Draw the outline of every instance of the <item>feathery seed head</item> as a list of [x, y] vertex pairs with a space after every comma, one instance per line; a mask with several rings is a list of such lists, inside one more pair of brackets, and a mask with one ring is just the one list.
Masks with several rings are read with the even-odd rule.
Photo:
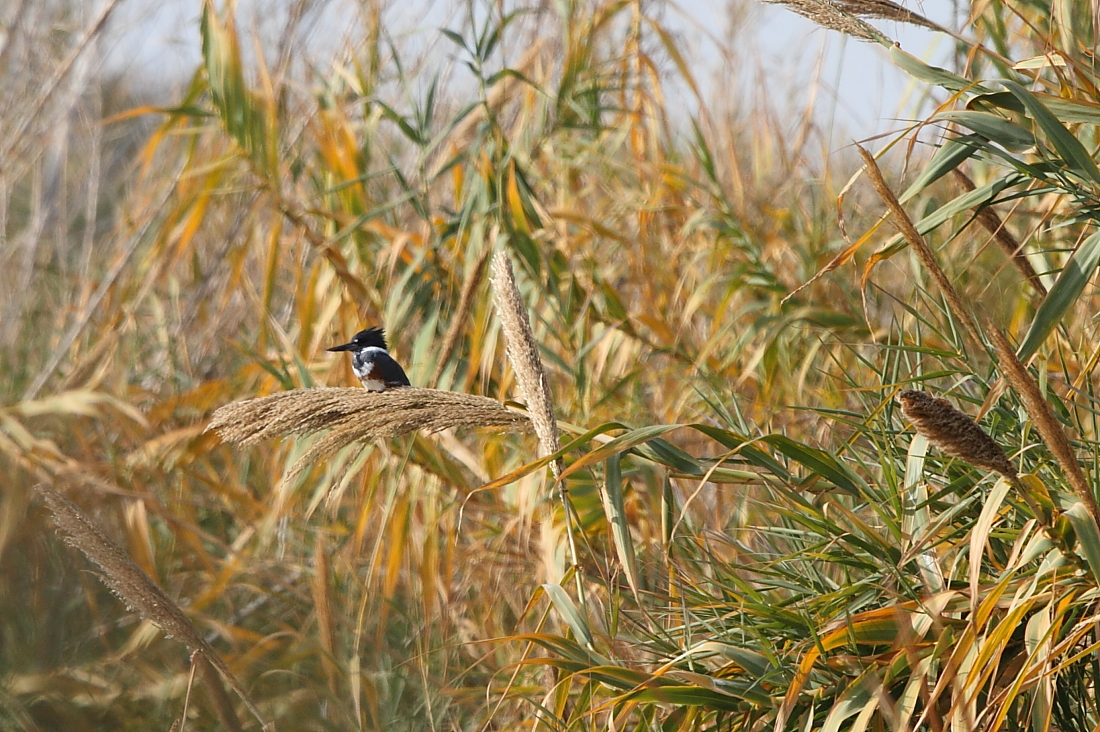
[[455, 427], [495, 427], [510, 431], [524, 431], [529, 428], [529, 421], [525, 415], [487, 397], [426, 388], [407, 387], [379, 392], [358, 388], [322, 388], [289, 390], [262, 397], [234, 402], [217, 409], [206, 431], [216, 431], [223, 440], [241, 445], [253, 445], [270, 438], [308, 434], [328, 429], [342, 436], [342, 446], [357, 440], [387, 438], [419, 430], [436, 432]]
[[876, 42], [885, 42], [885, 38], [881, 33], [867, 23], [857, 18], [855, 14], [865, 14], [854, 8], [848, 7], [851, 3], [838, 3], [827, 0], [766, 0], [771, 3], [782, 5], [825, 28], [839, 32], [861, 40]]
[[104, 584], [132, 610], [161, 628], [168, 637], [179, 640], [208, 662], [237, 694], [261, 723], [264, 729], [271, 729], [271, 725], [263, 719], [248, 694], [221, 657], [206, 640], [189, 618], [152, 578], [141, 569], [124, 550], [108, 538], [98, 526], [75, 504], [45, 485], [39, 485], [36, 489], [47, 505], [66, 544], [78, 549], [101, 570], [99, 575]]
[[295, 475], [312, 464], [355, 442], [392, 437], [420, 430], [432, 433], [455, 427], [491, 427], [506, 431], [523, 432], [531, 428], [528, 416], [487, 397], [426, 388], [406, 387], [375, 392], [360, 388], [330, 388], [290, 390], [258, 398], [233, 402], [216, 410], [206, 430], [215, 431], [224, 441], [247, 446], [269, 439], [294, 435], [306, 435], [325, 430], [330, 431], [314, 443], [290, 470], [290, 475]]
[[978, 467], [993, 471], [1009, 478], [1016, 478], [1017, 472], [999, 445], [978, 425], [968, 416], [957, 409], [948, 400], [934, 397], [924, 392], [910, 389], [898, 393], [903, 414], [912, 421], [917, 431], [944, 452]]
[[[491, 266], [491, 280], [497, 309], [505, 336], [507, 356], [515, 373], [518, 385], [529, 410], [531, 422], [538, 436], [543, 456], [555, 453], [561, 448], [557, 424], [553, 409], [548, 382], [531, 328], [527, 311], [517, 287], [511, 262], [503, 250], [494, 255]], [[560, 460], [551, 465], [556, 477], [561, 473]]]

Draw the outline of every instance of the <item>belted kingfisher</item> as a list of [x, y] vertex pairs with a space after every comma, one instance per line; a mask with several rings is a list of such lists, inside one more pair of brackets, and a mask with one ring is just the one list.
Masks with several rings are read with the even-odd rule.
[[329, 352], [353, 351], [352, 364], [354, 372], [367, 390], [374, 392], [411, 385], [403, 369], [390, 355], [387, 349], [384, 332], [381, 327], [372, 327], [358, 332], [349, 343], [329, 348]]

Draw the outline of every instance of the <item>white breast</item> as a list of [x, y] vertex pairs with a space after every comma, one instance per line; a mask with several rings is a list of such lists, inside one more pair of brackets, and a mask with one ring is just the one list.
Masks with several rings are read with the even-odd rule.
[[376, 347], [370, 347], [357, 352], [354, 356], [352, 362], [354, 372], [367, 390], [377, 392], [385, 391], [385, 383], [381, 380], [372, 377], [374, 370], [374, 360], [378, 355], [387, 354], [387, 350]]

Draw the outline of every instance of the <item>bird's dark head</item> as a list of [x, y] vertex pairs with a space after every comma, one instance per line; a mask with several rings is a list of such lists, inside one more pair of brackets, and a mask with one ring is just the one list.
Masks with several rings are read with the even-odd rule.
[[371, 327], [357, 333], [348, 343], [326, 349], [331, 352], [344, 351], [359, 351], [371, 347], [382, 348], [380, 349], [387, 350], [384, 331], [382, 327]]

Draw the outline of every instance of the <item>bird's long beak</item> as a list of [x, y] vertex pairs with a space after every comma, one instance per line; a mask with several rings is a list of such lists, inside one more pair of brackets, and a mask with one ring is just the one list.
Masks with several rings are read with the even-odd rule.
[[352, 343], [348, 343], [341, 345], [325, 349], [330, 352], [335, 352], [355, 350]]

